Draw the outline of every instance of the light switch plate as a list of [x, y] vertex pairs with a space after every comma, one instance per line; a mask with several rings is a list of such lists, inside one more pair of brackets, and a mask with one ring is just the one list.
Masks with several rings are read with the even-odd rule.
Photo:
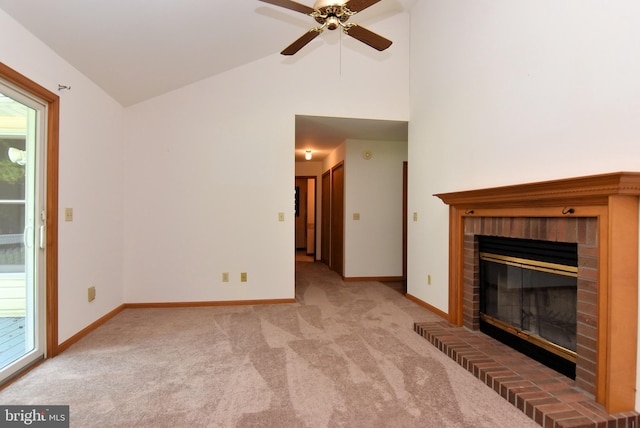
[[95, 286], [90, 286], [88, 289], [88, 302], [93, 302], [91, 301], [95, 300], [96, 295], [96, 291]]

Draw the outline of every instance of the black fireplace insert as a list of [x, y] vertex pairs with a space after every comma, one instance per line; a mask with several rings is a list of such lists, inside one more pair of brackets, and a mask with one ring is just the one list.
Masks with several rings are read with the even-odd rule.
[[479, 236], [480, 268], [480, 330], [485, 333], [575, 380], [577, 310], [577, 244], [569, 243], [486, 236]]

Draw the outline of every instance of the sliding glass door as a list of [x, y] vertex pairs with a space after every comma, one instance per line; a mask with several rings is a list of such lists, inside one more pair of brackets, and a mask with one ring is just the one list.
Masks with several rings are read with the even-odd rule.
[[0, 382], [10, 377], [23, 368], [44, 356], [45, 350], [45, 329], [44, 240], [45, 236], [44, 175], [45, 164], [43, 147], [46, 112], [44, 104], [30, 97], [0, 80]]

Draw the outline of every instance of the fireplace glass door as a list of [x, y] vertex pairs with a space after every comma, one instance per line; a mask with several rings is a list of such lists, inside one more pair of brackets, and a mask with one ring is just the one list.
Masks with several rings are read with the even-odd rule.
[[482, 251], [481, 242], [480, 263], [480, 303], [481, 331], [483, 325], [488, 325], [491, 331], [498, 330], [498, 338], [513, 336], [517, 342], [526, 341], [525, 351], [513, 344], [509, 344], [535, 358], [541, 353], [549, 353], [575, 364], [576, 351], [577, 301], [577, 267], [551, 261], [554, 257], [547, 255], [538, 260], [528, 258], [538, 256], [524, 251], [516, 251], [514, 255], [499, 254], [507, 252], [500, 249], [489, 248], [497, 252]]
[[482, 312], [493, 319], [571, 351], [576, 352], [576, 323], [577, 279], [575, 275], [552, 273], [539, 270], [535, 267], [510, 261], [493, 259], [486, 256], [482, 258], [485, 288]]

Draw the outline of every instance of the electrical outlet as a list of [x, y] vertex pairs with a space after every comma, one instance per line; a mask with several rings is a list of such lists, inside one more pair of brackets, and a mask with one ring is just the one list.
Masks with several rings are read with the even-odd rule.
[[222, 282], [229, 282], [229, 273], [227, 272], [223, 272], [222, 275]]
[[418, 214], [419, 213], [415, 212], [413, 214], [413, 221], [416, 222], [418, 221]]
[[72, 221], [73, 221], [73, 208], [65, 208], [65, 221], [69, 222]]
[[88, 289], [88, 302], [92, 302], [96, 297], [96, 290], [95, 286], [90, 286]]
[[242, 272], [240, 275], [240, 281], [243, 282], [247, 282], [247, 274], [246, 272]]

